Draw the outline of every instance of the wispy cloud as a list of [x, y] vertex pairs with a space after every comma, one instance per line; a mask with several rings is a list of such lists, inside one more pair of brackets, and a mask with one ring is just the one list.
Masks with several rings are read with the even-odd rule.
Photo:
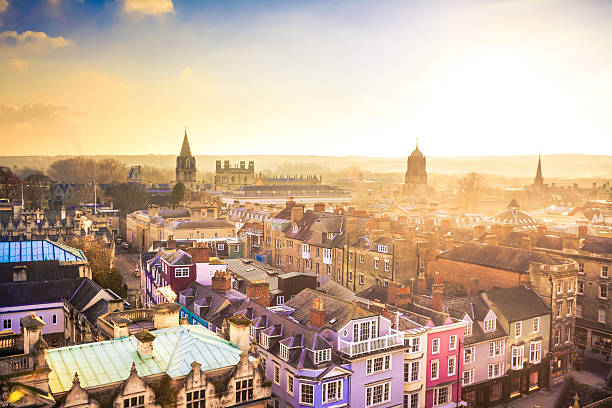
[[55, 37], [50, 37], [44, 32], [26, 31], [20, 34], [15, 31], [5, 31], [0, 33], [0, 48], [20, 48], [33, 51], [41, 51], [66, 47], [71, 45], [72, 41], [61, 36]]
[[14, 58], [9, 60], [8, 65], [11, 68], [20, 71], [26, 71], [29, 67], [29, 63], [26, 61], [22, 59], [18, 58]]
[[181, 72], [181, 77], [186, 78], [191, 76], [193, 71], [192, 70], [190, 67], [185, 67]]
[[172, 0], [124, 0], [124, 11], [127, 13], [131, 13], [145, 15], [159, 15], [174, 12], [174, 6]]

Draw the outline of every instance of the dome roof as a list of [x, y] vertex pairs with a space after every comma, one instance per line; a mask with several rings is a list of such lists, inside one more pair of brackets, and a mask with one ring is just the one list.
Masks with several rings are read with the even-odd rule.
[[521, 210], [518, 202], [514, 199], [512, 199], [507, 208], [507, 209], [491, 217], [493, 221], [500, 224], [513, 225], [515, 228], [525, 230], [536, 229], [540, 222], [526, 212]]

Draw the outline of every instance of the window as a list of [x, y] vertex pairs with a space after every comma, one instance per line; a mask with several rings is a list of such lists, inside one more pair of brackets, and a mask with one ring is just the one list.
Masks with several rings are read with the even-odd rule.
[[266, 370], [267, 360], [265, 356], [261, 356], [260, 359], [261, 364], [264, 372], [265, 374]]
[[234, 252], [236, 252], [236, 253], [240, 251], [240, 247], [237, 245], [235, 245], [234, 248]]
[[486, 332], [490, 332], [495, 330], [496, 328], [496, 320], [494, 319], [488, 319], [484, 321], [484, 331]]
[[276, 300], [276, 304], [279, 305], [283, 305], [284, 303], [284, 296], [279, 296], [281, 295], [277, 296]]
[[219, 244], [218, 243], [217, 248], [219, 251], [223, 251], [224, 249], [224, 244]]
[[530, 344], [530, 351], [529, 362], [535, 364], [540, 363], [541, 359], [542, 343], [541, 339], [540, 341], [532, 342]]
[[562, 294], [563, 290], [563, 282], [561, 281], [560, 280], [557, 284], [557, 294]]
[[499, 340], [497, 341], [493, 341], [489, 342], [489, 357], [494, 357], [502, 355], [504, 350], [504, 344], [503, 340]]
[[470, 370], [464, 370], [463, 373], [463, 386], [466, 386], [472, 384], [474, 380], [474, 370], [472, 369]]
[[325, 349], [323, 350], [318, 350], [314, 352], [314, 363], [317, 364], [331, 360], [331, 349]]
[[262, 332], [261, 334], [260, 332], [260, 343], [263, 347], [268, 348], [269, 346], [269, 336]]
[[374, 258], [374, 269], [379, 269], [379, 258]]
[[378, 252], [385, 253], [387, 253], [388, 249], [387, 245], [378, 245]]
[[425, 257], [419, 257], [419, 269], [421, 270], [425, 270], [426, 268], [427, 261]]
[[431, 363], [431, 380], [437, 380], [439, 377], [439, 360], [432, 360]]
[[124, 408], [144, 408], [145, 406], [144, 395], [141, 395], [136, 397], [126, 398], [122, 401], [124, 401]]
[[434, 400], [433, 402], [434, 406], [444, 405], [450, 403], [449, 399], [450, 395], [449, 386], [444, 386], [442, 387], [434, 388]]
[[577, 293], [579, 294], [583, 294], [584, 292], [584, 281], [580, 280], [578, 280], [577, 283]]
[[554, 331], [554, 344], [560, 344], [560, 336], [561, 338], [560, 330], [558, 329]]
[[389, 370], [391, 367], [391, 355], [384, 355], [386, 356], [381, 356], [369, 359], [366, 362], [366, 373], [367, 375], [379, 373], [380, 372]]
[[348, 281], [351, 282], [353, 281], [353, 273], [352, 271], [348, 271]]
[[12, 327], [12, 320], [10, 319], [4, 319], [3, 322], [3, 328], [6, 329], [11, 329]]
[[608, 290], [607, 285], [600, 285], [600, 288], [599, 297], [603, 299], [607, 299], [608, 295]]
[[464, 364], [466, 363], [470, 363], [474, 361], [474, 347], [467, 347], [465, 348], [464, 349]]
[[280, 344], [280, 357], [284, 360], [288, 360], [289, 356], [289, 348], [288, 346], [284, 344]]
[[414, 392], [409, 394], [404, 394], [403, 403], [403, 408], [419, 408], [419, 394], [418, 392]]
[[472, 336], [472, 332], [473, 324], [472, 322], [468, 322], [468, 323], [465, 328], [464, 335], [464, 337], [467, 337]]
[[52, 323], [53, 325], [57, 325], [57, 316], [58, 315], [54, 314], [52, 316]]
[[571, 316], [572, 314], [574, 300], [572, 299], [568, 299], [567, 302], [567, 316]]
[[389, 381], [384, 383], [378, 384], [372, 386], [366, 387], [366, 407], [368, 407], [390, 401], [390, 397], [391, 393], [390, 390], [391, 386]]
[[196, 390], [192, 391], [186, 393], [186, 408], [205, 408], [206, 406], [205, 393], [205, 389]]
[[310, 254], [310, 248], [309, 244], [302, 244], [302, 252], [305, 254]]
[[359, 283], [360, 285], [364, 285], [364, 275], [365, 274], [361, 273], [359, 275]]
[[448, 359], [448, 366], [447, 375], [450, 376], [454, 376], [456, 372], [456, 356], [449, 356]]
[[489, 379], [496, 378], [502, 375], [503, 371], [503, 363], [499, 362], [501, 363], [491, 364], [488, 367], [488, 377]]
[[189, 277], [189, 268], [175, 268], [175, 276], [176, 278]]
[[300, 404], [310, 405], [314, 405], [314, 386], [310, 384], [306, 384], [302, 383], [301, 385], [300, 383]]
[[340, 400], [343, 398], [342, 393], [342, 380], [336, 380], [321, 384], [323, 389], [322, 402], [324, 404]]
[[432, 354], [436, 354], [439, 353], [439, 349], [440, 339], [438, 338], [434, 338], [432, 341]]
[[562, 317], [561, 316], [562, 308], [562, 302], [557, 302], [556, 305], [555, 317], [558, 318]]
[[362, 264], [364, 263], [364, 258], [363, 254], [359, 254], [359, 263]]
[[387, 272], [389, 271], [389, 260], [385, 260], [384, 263], [384, 271]]
[[606, 265], [602, 265], [601, 268], [601, 272], [600, 276], [604, 278], [607, 278], [608, 276], [608, 266]]
[[580, 273], [584, 273], [584, 263], [580, 262], [578, 264], [578, 272]]
[[521, 337], [522, 333], [522, 321], [521, 323], [520, 321], [515, 323], [515, 337]]
[[457, 335], [451, 335], [449, 339], [449, 351], [456, 350], [457, 346]]
[[521, 369], [523, 368], [524, 348], [523, 346], [513, 346], [512, 349], [512, 369]]
[[575, 311], [576, 317], [582, 317], [582, 309], [583, 307], [581, 302], [577, 302], [576, 305], [576, 313]]
[[573, 290], [573, 280], [568, 280], [568, 292], [572, 292]]
[[235, 385], [235, 389], [236, 403], [239, 403], [249, 401], [253, 399], [253, 379], [251, 378], [243, 380], [240, 381], [236, 381]]
[[280, 385], [280, 366], [276, 363], [274, 363], [273, 379], [275, 384]]
[[420, 350], [420, 338], [418, 337], [411, 337], [413, 338], [409, 338], [409, 352], [413, 353], [415, 352], [419, 352]]
[[539, 317], [535, 317], [533, 321], [533, 333], [538, 333], [539, 331], [540, 323], [540, 319]]
[[405, 363], [405, 370], [404, 381], [407, 382], [414, 382], [419, 380], [420, 378], [420, 362], [418, 361], [413, 361], [415, 362], [411, 362]]
[[294, 377], [292, 373], [287, 372], [287, 392], [291, 395], [293, 396], [294, 394]]
[[354, 252], [350, 251], [348, 253], [348, 261], [353, 261], [353, 253]]
[[332, 249], [330, 248], [324, 248], [323, 251], [323, 257], [330, 258], [332, 257]]

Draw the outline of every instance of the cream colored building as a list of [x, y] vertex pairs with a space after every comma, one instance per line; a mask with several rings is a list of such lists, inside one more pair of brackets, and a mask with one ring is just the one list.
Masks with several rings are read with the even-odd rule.
[[134, 248], [143, 249], [149, 249], [154, 241], [166, 240], [172, 235], [175, 240], [186, 239], [234, 237], [236, 229], [232, 223], [214, 218], [214, 215], [199, 207], [172, 209], [160, 208], [152, 205], [148, 210], [139, 210], [129, 214], [126, 219], [127, 235], [126, 240], [132, 244]]

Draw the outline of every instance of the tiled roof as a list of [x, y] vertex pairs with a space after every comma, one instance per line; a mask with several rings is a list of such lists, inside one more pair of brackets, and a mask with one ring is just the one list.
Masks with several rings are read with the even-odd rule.
[[587, 252], [612, 255], [612, 238], [605, 237], [587, 236], [580, 249]]
[[94, 387], [124, 381], [128, 376], [133, 362], [140, 376], [146, 376], [165, 373], [172, 378], [185, 376], [192, 370], [191, 363], [195, 361], [200, 362], [203, 372], [237, 365], [240, 359], [240, 349], [202, 326], [181, 325], [151, 332], [156, 337], [153, 343], [153, 356], [142, 358], [137, 349], [137, 341], [134, 336], [106, 341], [90, 343], [48, 350], [47, 361], [50, 369], [49, 378], [49, 386], [53, 393], [65, 392], [71, 388], [75, 372], [78, 373], [81, 384], [84, 388]]
[[539, 252], [517, 248], [505, 247], [493, 245], [469, 243], [449, 250], [442, 253], [436, 257], [451, 260], [518, 272], [521, 273], [528, 273], [530, 262], [536, 262], [551, 265], [559, 265], [564, 263], [563, 259]]
[[466, 314], [467, 314], [474, 323], [472, 325], [472, 336], [465, 336], [465, 344], [472, 344], [507, 336], [507, 334], [501, 324], [496, 324], [496, 330], [485, 333], [483, 329], [485, 323], [481, 326], [478, 322], [483, 322], [486, 315], [490, 309], [483, 299], [479, 297], [467, 298], [453, 301], [452, 306], [449, 306], [448, 312], [451, 317], [462, 320]]
[[354, 301], [357, 297], [354, 292], [340, 284], [331, 279], [321, 285], [319, 289], [323, 292], [329, 295], [349, 301]]
[[501, 313], [509, 322], [519, 321], [543, 315], [550, 314], [550, 308], [544, 302], [532, 289], [521, 286], [514, 287], [487, 292], [483, 293], [483, 299], [495, 310], [498, 315]]

